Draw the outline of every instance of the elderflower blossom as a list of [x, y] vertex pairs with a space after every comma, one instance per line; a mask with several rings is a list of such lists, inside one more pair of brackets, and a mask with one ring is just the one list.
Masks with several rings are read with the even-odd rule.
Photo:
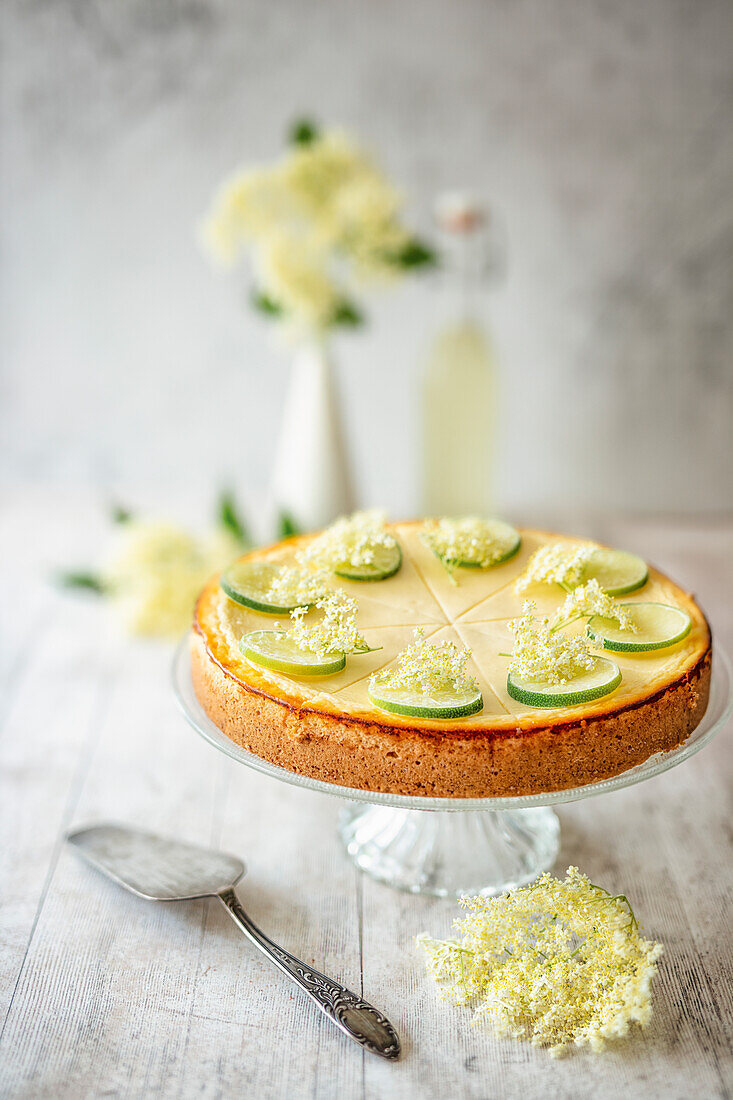
[[[246, 248], [251, 248], [260, 291], [267, 298], [271, 311], [304, 331], [319, 333], [339, 321], [345, 305], [351, 319], [358, 314], [350, 302], [354, 277], [394, 277], [407, 269], [400, 259], [415, 241], [400, 220], [403, 196], [347, 134], [337, 130], [325, 130], [291, 146], [284, 156], [271, 164], [243, 170], [228, 180], [215, 196], [213, 206], [201, 229], [202, 241], [215, 259], [230, 266], [237, 262]], [[421, 262], [427, 262], [431, 253], [423, 249]]]
[[589, 651], [592, 643], [588, 637], [580, 635], [570, 636], [554, 631], [550, 618], [537, 618], [535, 614], [536, 606], [533, 601], [524, 601], [522, 608], [522, 616], [508, 623], [514, 635], [514, 648], [508, 668], [510, 673], [523, 680], [553, 684], [565, 684], [576, 676], [593, 670], [600, 659]]
[[266, 595], [266, 602], [287, 607], [297, 605], [310, 605], [326, 595], [328, 590], [328, 574], [323, 570], [304, 568], [297, 566], [281, 566], [273, 574]]
[[312, 565], [329, 571], [345, 565], [356, 567], [373, 565], [380, 551], [393, 549], [397, 544], [395, 538], [386, 529], [384, 511], [374, 509], [355, 513], [348, 517], [341, 517], [300, 551], [297, 556], [300, 565]]
[[288, 314], [298, 318], [299, 322], [316, 330], [326, 328], [333, 318], [338, 307], [340, 289], [329, 275], [327, 261], [322, 250], [306, 238], [295, 237], [286, 231], [276, 230], [261, 246], [257, 265], [261, 284], [267, 288], [268, 295]]
[[212, 211], [200, 229], [203, 242], [212, 256], [223, 265], [230, 266], [234, 264], [247, 244], [268, 236], [271, 232], [287, 223], [291, 199], [276, 172], [267, 168], [254, 168], [245, 170], [225, 181], [215, 197]]
[[615, 621], [621, 630], [636, 632], [637, 628], [623, 607], [604, 592], [596, 579], [592, 579], [568, 593], [562, 605], [555, 614], [552, 621], [552, 629], [555, 630], [579, 618], [597, 615]]
[[294, 148], [282, 164], [280, 178], [302, 214], [310, 220], [316, 239], [353, 257], [364, 275], [381, 275], [395, 272], [388, 259], [408, 242], [410, 236], [398, 220], [404, 197], [344, 131], [330, 130], [322, 133], [316, 140]]
[[515, 585], [516, 591], [520, 593], [525, 591], [534, 584], [557, 584], [570, 589], [581, 583], [585, 569], [597, 548], [587, 544], [578, 546], [568, 542], [557, 542], [542, 547], [533, 554]]
[[569, 867], [563, 882], [545, 873], [533, 884], [494, 898], [461, 898], [460, 903], [470, 914], [464, 919], [453, 922], [462, 939], [436, 940], [424, 934], [415, 941], [426, 952], [428, 971], [442, 987], [442, 998], [475, 1008], [475, 1020], [488, 1023], [501, 1036], [527, 1039], [558, 1057], [571, 1045], [602, 1051], [609, 1040], [626, 1037], [634, 1024], [647, 1027], [652, 1015], [651, 985], [663, 947], [644, 938], [625, 895], [614, 895], [590, 882], [576, 867]]
[[393, 259], [409, 243], [410, 235], [397, 218], [403, 202], [403, 195], [387, 181], [374, 173], [364, 173], [361, 177], [353, 180], [341, 189], [334, 202], [332, 217], [337, 226], [341, 247], [352, 256], [357, 274], [362, 280], [393, 280], [398, 272]]
[[134, 634], [150, 636], [178, 637], [189, 627], [196, 599], [201, 589], [211, 574], [223, 568], [241, 553], [241, 543], [226, 531], [218, 531], [207, 538], [197, 538], [169, 523], [131, 520], [120, 528], [119, 542], [102, 575], [105, 590], [120, 613], [127, 628]]
[[467, 664], [472, 652], [467, 649], [460, 650], [451, 642], [429, 643], [425, 640], [423, 628], [417, 627], [415, 631], [415, 641], [398, 656], [396, 665], [375, 674], [370, 681], [370, 688], [387, 686], [427, 696], [460, 695], [478, 691], [477, 682], [467, 673]]
[[508, 524], [495, 523], [476, 517], [453, 519], [445, 517], [425, 523], [422, 535], [423, 542], [435, 553], [450, 574], [460, 564], [468, 563], [485, 569], [505, 558], [518, 544], [517, 534]]
[[306, 622], [306, 616], [310, 609], [306, 607], [297, 608], [291, 612], [292, 626], [289, 633], [298, 648], [322, 656], [333, 653], [368, 652], [370, 648], [358, 629], [356, 621], [358, 601], [338, 590], [318, 600], [315, 604], [315, 608], [322, 613], [322, 618], [313, 623]]

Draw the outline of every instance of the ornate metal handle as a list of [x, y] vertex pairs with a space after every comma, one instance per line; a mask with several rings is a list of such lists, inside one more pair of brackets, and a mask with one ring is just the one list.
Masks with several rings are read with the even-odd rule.
[[366, 1049], [385, 1058], [396, 1059], [400, 1053], [399, 1037], [390, 1021], [370, 1004], [328, 977], [308, 966], [274, 943], [252, 922], [242, 907], [233, 889], [228, 889], [217, 895], [238, 927], [276, 966], [295, 982], [344, 1033]]

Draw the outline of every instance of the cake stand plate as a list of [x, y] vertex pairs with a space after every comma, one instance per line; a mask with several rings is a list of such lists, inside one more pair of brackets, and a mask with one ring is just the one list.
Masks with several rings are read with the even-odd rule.
[[475, 799], [416, 797], [344, 787], [291, 772], [246, 751], [223, 734], [202, 709], [192, 685], [188, 643], [185, 639], [177, 650], [173, 666], [173, 682], [177, 702], [191, 726], [214, 747], [253, 770], [288, 783], [350, 801], [340, 814], [339, 833], [347, 852], [357, 866], [377, 880], [406, 891], [450, 898], [478, 894], [493, 896], [529, 882], [553, 866], [559, 850], [559, 822], [551, 806], [618, 790], [658, 775], [690, 758], [712, 740], [733, 713], [732, 672], [729, 658], [718, 648], [714, 654], [709, 704], [702, 721], [683, 745], [667, 753], [657, 754], [637, 766], [611, 778], [575, 788], [525, 796]]

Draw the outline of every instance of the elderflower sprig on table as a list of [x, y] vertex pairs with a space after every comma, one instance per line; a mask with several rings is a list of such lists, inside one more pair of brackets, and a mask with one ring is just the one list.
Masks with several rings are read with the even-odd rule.
[[211, 574], [229, 563], [242, 552], [242, 543], [223, 528], [204, 538], [197, 537], [172, 524], [156, 521], [132, 520], [125, 524], [120, 542], [102, 574], [104, 590], [130, 632], [142, 636], [178, 637], [190, 624], [196, 597]]
[[298, 564], [330, 571], [344, 565], [356, 567], [374, 564], [376, 553], [381, 549], [390, 549], [396, 546], [396, 540], [388, 531], [385, 524], [386, 513], [377, 509], [357, 512], [347, 517], [341, 517], [297, 553]]
[[111, 554], [99, 570], [72, 570], [63, 572], [57, 580], [66, 587], [86, 590], [108, 598], [112, 607], [118, 612], [127, 630], [135, 635], [176, 639], [189, 627], [197, 596], [209, 577], [239, 557], [250, 544], [248, 532], [231, 494], [225, 491], [219, 496], [216, 527], [210, 533], [198, 536], [170, 522], [139, 518], [119, 506], [111, 511], [117, 532]]
[[593, 545], [584, 544], [579, 546], [566, 542], [558, 542], [545, 545], [536, 551], [529, 560], [525, 569], [515, 583], [515, 588], [518, 593], [524, 592], [534, 584], [559, 584], [568, 591], [580, 584], [586, 567], [597, 548]]
[[322, 613], [322, 617], [314, 622], [307, 622], [306, 617], [311, 609], [307, 607], [297, 608], [291, 612], [292, 626], [289, 633], [298, 648], [322, 656], [333, 653], [361, 653], [372, 652], [371, 648], [358, 630], [356, 619], [358, 611], [358, 601], [337, 589], [316, 601], [315, 608]]
[[551, 620], [553, 632], [579, 619], [597, 615], [615, 621], [621, 630], [636, 632], [637, 627], [622, 606], [616, 602], [602, 590], [596, 579], [592, 579], [586, 583], [572, 590], [567, 594], [563, 603]]
[[625, 895], [613, 895], [590, 882], [576, 867], [569, 867], [562, 882], [545, 873], [534, 884], [494, 898], [462, 898], [460, 904], [470, 912], [465, 919], [453, 922], [462, 939], [436, 940], [424, 934], [415, 941], [426, 952], [428, 971], [442, 986], [442, 998], [475, 1008], [475, 1020], [489, 1023], [499, 1035], [526, 1039], [557, 1056], [573, 1045], [602, 1052], [608, 1041], [627, 1036], [634, 1025], [647, 1026], [652, 1014], [651, 985], [663, 947], [644, 938]]
[[425, 522], [421, 536], [423, 541], [438, 557], [451, 579], [455, 583], [454, 573], [459, 564], [468, 563], [485, 569], [506, 557], [517, 541], [515, 532], [507, 525], [498, 525], [477, 517], [468, 517], [456, 519], [443, 517]]
[[468, 674], [467, 664], [472, 652], [465, 648], [460, 650], [452, 642], [428, 643], [425, 638], [423, 628], [417, 627], [415, 631], [415, 641], [399, 654], [395, 665], [377, 673], [370, 679], [370, 688], [387, 686], [427, 696], [438, 696], [454, 694], [465, 694], [479, 689], [475, 679]]
[[538, 618], [535, 613], [537, 605], [532, 601], [524, 601], [522, 608], [522, 616], [509, 622], [509, 627], [514, 635], [514, 647], [508, 669], [510, 673], [523, 680], [551, 684], [565, 684], [577, 676], [593, 670], [598, 664], [599, 658], [590, 652], [592, 641], [587, 636], [562, 634], [553, 628], [553, 621], [548, 617]]

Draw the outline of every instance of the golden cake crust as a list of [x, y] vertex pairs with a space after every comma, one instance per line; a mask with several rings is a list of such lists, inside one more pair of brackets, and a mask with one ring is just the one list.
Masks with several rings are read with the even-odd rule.
[[[199, 597], [190, 643], [193, 686], [203, 709], [228, 738], [246, 750], [288, 770], [345, 787], [427, 797], [468, 798], [515, 796], [565, 789], [609, 778], [683, 742], [700, 722], [708, 702], [711, 665], [711, 641], [708, 623], [694, 600], [656, 570], [649, 571], [654, 582], [673, 590], [675, 601], [693, 616], [693, 640], [668, 676], [650, 687], [641, 676], [621, 699], [610, 696], [584, 708], [540, 710], [522, 716], [507, 713], [449, 723], [416, 720], [353, 705], [340, 706], [338, 694], [307, 695], [299, 683], [266, 673], [244, 662], [221, 627], [219, 578], [213, 578]], [[291, 549], [296, 539], [263, 552], [276, 556]], [[526, 540], [556, 537], [540, 532], [522, 532]], [[398, 537], [410, 528], [400, 525]]]

